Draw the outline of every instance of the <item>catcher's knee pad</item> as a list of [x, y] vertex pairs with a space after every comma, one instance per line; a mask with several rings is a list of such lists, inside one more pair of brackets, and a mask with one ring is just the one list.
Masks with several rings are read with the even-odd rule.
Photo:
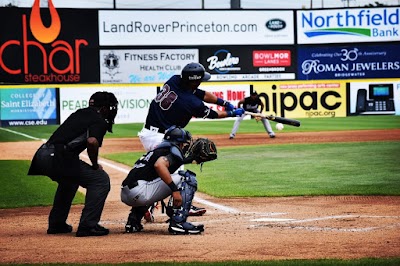
[[[197, 181], [195, 173], [192, 172], [188, 170], [184, 171], [179, 171], [179, 174], [182, 176], [183, 180], [181, 184], [180, 192], [182, 199], [182, 206], [178, 209], [173, 209], [173, 214], [172, 218], [178, 223], [186, 221], [187, 217], [188, 217], [190, 208], [192, 204], [192, 201], [194, 197], [194, 195], [197, 189]], [[171, 203], [170, 201], [168, 205], [172, 204]]]

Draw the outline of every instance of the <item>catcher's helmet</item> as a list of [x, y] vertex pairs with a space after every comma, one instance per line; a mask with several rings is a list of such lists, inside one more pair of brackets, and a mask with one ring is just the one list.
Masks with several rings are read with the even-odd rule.
[[179, 127], [175, 126], [171, 126], [171, 127], [167, 129], [164, 136], [164, 140], [169, 141], [176, 144], [181, 143], [191, 143], [192, 139], [191, 133]]
[[194, 63], [194, 62], [186, 65], [183, 69], [181, 73], [181, 78], [186, 81], [199, 81], [197, 80], [205, 81], [210, 80], [211, 76], [207, 71], [206, 73], [204, 66], [199, 63]]

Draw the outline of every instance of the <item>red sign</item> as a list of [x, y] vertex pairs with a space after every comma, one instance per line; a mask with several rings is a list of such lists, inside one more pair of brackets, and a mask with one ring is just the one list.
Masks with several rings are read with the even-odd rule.
[[253, 51], [253, 66], [256, 67], [264, 67], [291, 66], [291, 51], [289, 50], [260, 50], [256, 51]]

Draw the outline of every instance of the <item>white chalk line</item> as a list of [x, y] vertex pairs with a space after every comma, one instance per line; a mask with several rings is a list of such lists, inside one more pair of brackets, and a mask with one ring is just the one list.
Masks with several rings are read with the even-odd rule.
[[41, 140], [45, 142], [47, 140], [45, 140], [31, 136], [26, 134], [11, 130], [6, 128], [0, 127], [1, 130], [9, 132], [14, 134], [23, 136], [30, 139], [37, 140]]
[[[400, 216], [371, 216], [349, 215], [341, 215], [337, 216], [331, 216], [298, 220], [290, 218], [264, 218], [252, 219], [249, 221], [256, 222], [276, 222], [275, 226], [270, 224], [264, 225], [256, 224], [258, 225], [250, 225], [249, 228], [255, 228], [268, 226], [269, 227], [282, 227], [294, 229], [302, 229], [314, 231], [333, 231], [356, 232], [363, 232], [386, 228], [396, 227], [400, 226], [400, 223], [396, 224], [378, 227], [354, 228], [340, 228], [326, 227], [304, 226], [286, 226], [281, 224], [290, 223], [301, 223], [333, 219], [358, 218], [400, 218]], [[195, 195], [194, 201], [214, 208], [227, 213], [239, 214], [244, 214], [253, 215], [257, 213], [253, 212], [242, 212], [235, 208], [233, 208], [219, 204], [201, 198]], [[114, 169], [123, 173], [127, 174], [131, 171], [100, 159], [99, 162], [101, 164]], [[45, 143], [48, 140], [38, 138], [22, 133], [12, 130], [0, 127], [1, 130], [26, 137], [27, 138], [35, 140], [40, 140]], [[258, 213], [258, 214], [266, 216], [281, 215], [287, 214], [285, 213], [264, 213], [262, 214]], [[82, 157], [89, 158], [86, 154], [81, 154]]]
[[335, 219], [339, 219], [358, 218], [356, 219], [365, 218], [383, 218], [400, 219], [400, 216], [382, 216], [360, 215], [339, 215], [335, 216], [330, 216], [315, 218], [295, 220], [297, 219], [275, 219], [267, 218], [253, 219], [250, 221], [257, 222], [275, 222], [275, 224], [262, 224], [250, 225], [249, 229], [250, 228], [269, 227], [275, 227], [291, 229], [300, 229], [312, 231], [328, 231], [351, 232], [366, 232], [381, 229], [388, 228], [392, 228], [399, 227], [400, 223], [391, 224], [391, 225], [378, 226], [374, 227], [354, 228], [325, 227], [309, 226], [299, 226], [287, 225], [289, 224], [304, 223], [308, 222], [328, 220]]

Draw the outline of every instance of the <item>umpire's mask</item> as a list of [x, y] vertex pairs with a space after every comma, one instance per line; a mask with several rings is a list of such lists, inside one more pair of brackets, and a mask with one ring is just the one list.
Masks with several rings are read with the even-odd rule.
[[108, 125], [108, 129], [107, 130], [112, 133], [112, 127], [114, 123], [114, 120], [117, 114], [118, 110], [118, 101], [114, 94], [109, 92], [104, 91], [102, 92], [97, 92], [92, 95], [89, 101], [89, 106], [96, 107], [100, 109], [103, 116]]

